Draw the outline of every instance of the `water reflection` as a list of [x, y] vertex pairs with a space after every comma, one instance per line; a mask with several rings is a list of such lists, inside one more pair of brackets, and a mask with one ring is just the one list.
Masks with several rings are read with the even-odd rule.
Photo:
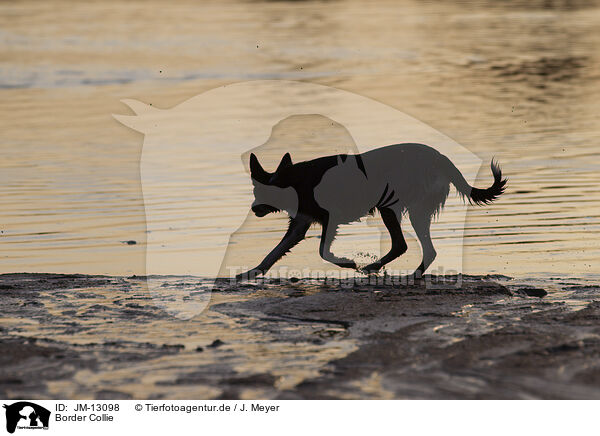
[[[122, 110], [117, 100], [131, 96], [167, 108], [209, 88], [250, 78], [287, 78], [314, 81], [369, 96], [411, 114], [454, 138], [487, 161], [493, 154], [501, 161], [513, 187], [493, 209], [472, 209], [468, 216], [465, 270], [471, 272], [498, 272], [516, 276], [537, 273], [586, 275], [598, 271], [600, 196], [597, 186], [599, 129], [597, 119], [600, 92], [597, 48], [600, 44], [598, 2], [540, 0], [532, 2], [370, 2], [367, 9], [362, 2], [176, 2], [166, 9], [157, 2], [75, 4], [63, 1], [3, 3], [0, 7], [0, 42], [4, 51], [0, 67], [0, 115], [5, 122], [0, 138], [3, 160], [0, 175], [0, 217], [3, 254], [2, 271], [49, 271], [132, 274], [144, 272], [145, 227], [138, 168], [141, 139], [112, 121], [109, 114]], [[441, 219], [433, 228], [434, 238], [451, 241], [458, 223]], [[120, 243], [136, 239], [136, 246]], [[482, 185], [488, 173], [481, 173]]]

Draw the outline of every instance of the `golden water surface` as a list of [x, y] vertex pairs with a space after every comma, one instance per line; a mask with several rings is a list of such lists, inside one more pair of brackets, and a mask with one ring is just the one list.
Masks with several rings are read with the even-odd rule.
[[[76, 2], [49, 0], [0, 3], [0, 248], [0, 272], [69, 272], [115, 274], [145, 274], [146, 225], [139, 167], [143, 136], [117, 122], [110, 114], [131, 114], [119, 100], [133, 98], [168, 109], [202, 92], [226, 84], [255, 79], [291, 79], [322, 84], [365, 96], [405, 112], [452, 138], [485, 161], [476, 184], [481, 187], [491, 184], [488, 162], [495, 155], [510, 180], [506, 194], [494, 206], [469, 209], [464, 244], [464, 273], [497, 273], [513, 276], [595, 276], [600, 258], [600, 191], [598, 183], [600, 131], [600, 7], [595, 2], [565, 1], [450, 2], [388, 1], [202, 2], [110, 1]], [[432, 228], [438, 250], [463, 242], [452, 235], [461, 222], [444, 221], [443, 216]], [[227, 202], [215, 197], [202, 206], [215, 211], [216, 225], [229, 220]], [[373, 235], [359, 226], [342, 231], [357, 249]], [[271, 229], [274, 243], [281, 236], [286, 222], [278, 216], [256, 231]], [[304, 256], [318, 256], [309, 243], [285, 260], [300, 267]], [[270, 247], [254, 247], [249, 262], [260, 260]], [[418, 262], [418, 246], [409, 242], [414, 262]], [[239, 159], [231, 164], [231, 173], [238, 177]], [[182, 190], [189, 188], [184, 180], [178, 180]], [[213, 181], [227, 187], [227, 179]]]

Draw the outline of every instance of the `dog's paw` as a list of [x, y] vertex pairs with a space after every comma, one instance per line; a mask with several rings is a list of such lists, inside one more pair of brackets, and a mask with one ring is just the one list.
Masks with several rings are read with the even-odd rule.
[[350, 260], [352, 259], [341, 258], [339, 262], [336, 263], [339, 267], [353, 269], [358, 270], [358, 267], [354, 260]]
[[361, 268], [359, 271], [365, 274], [373, 274], [378, 272], [382, 267], [381, 263], [375, 262], [373, 263], [368, 265]]
[[253, 269], [246, 272], [241, 273], [236, 275], [235, 278], [236, 281], [252, 280], [256, 279], [258, 275], [262, 274], [262, 271], [261, 271], [257, 269]]

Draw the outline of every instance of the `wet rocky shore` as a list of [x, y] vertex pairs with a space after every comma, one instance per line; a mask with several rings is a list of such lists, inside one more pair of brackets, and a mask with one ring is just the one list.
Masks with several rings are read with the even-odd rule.
[[[164, 293], [148, 290], [146, 278], [48, 274], [5, 274], [0, 276], [0, 396], [5, 398], [146, 399], [243, 399], [266, 398], [291, 399], [451, 399], [600, 398], [600, 286], [580, 281], [556, 279], [543, 281], [518, 280], [503, 276], [454, 276], [451, 286], [435, 286], [430, 282], [399, 286], [304, 279], [278, 280], [242, 284], [219, 283], [192, 277], [154, 277], [163, 284]], [[190, 306], [196, 300], [206, 301], [206, 308], [193, 316], [182, 316], [173, 308]]]

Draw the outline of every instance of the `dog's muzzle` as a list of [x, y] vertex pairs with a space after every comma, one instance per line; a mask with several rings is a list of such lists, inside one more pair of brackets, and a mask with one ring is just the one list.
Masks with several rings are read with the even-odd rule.
[[273, 207], [269, 205], [263, 204], [256, 204], [258, 205], [253, 205], [251, 209], [255, 214], [258, 217], [263, 217], [268, 214], [271, 213], [275, 212], [279, 212], [279, 209]]

